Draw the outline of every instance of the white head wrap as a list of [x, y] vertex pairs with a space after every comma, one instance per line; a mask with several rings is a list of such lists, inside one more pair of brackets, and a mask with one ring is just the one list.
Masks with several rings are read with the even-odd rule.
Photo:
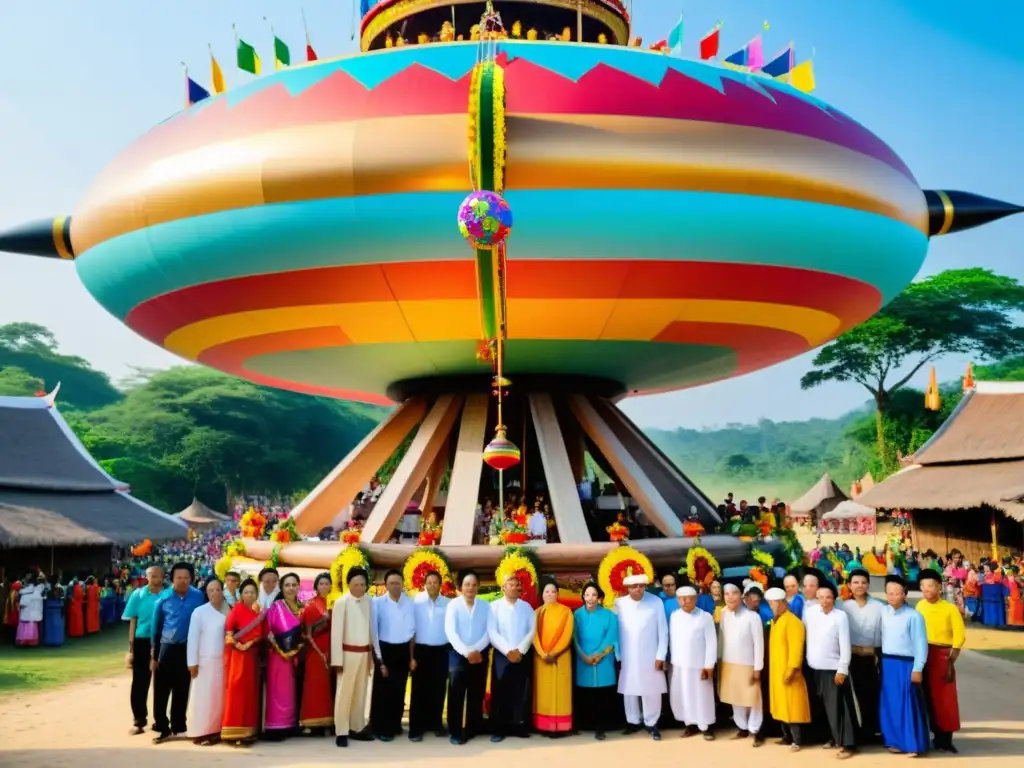
[[684, 586], [678, 590], [677, 595], [683, 597], [696, 597], [698, 593], [693, 587], [689, 586]]
[[752, 582], [745, 584], [743, 592], [744, 596], [755, 590], [761, 592], [761, 586], [756, 582]]
[[645, 573], [631, 575], [623, 579], [623, 586], [645, 585], [649, 585], [649, 579]]
[[741, 591], [739, 587], [732, 583], [729, 583], [723, 586], [723, 593], [729, 593], [733, 592], [740, 593]]
[[781, 601], [786, 600], [786, 593], [781, 588], [770, 588], [765, 594], [765, 599], [769, 601]]

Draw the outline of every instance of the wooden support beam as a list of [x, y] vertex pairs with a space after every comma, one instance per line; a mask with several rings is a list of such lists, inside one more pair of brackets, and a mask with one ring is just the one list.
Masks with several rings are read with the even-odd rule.
[[442, 545], [458, 545], [467, 546], [473, 543], [476, 507], [478, 502], [483, 463], [482, 454], [485, 442], [490, 399], [487, 393], [475, 393], [467, 396], [461, 420], [445, 510], [445, 518], [441, 541]]
[[346, 456], [291, 513], [299, 533], [309, 536], [315, 535], [331, 523], [344, 508], [350, 504], [357, 495], [424, 417], [427, 411], [427, 399], [418, 397], [406, 401], [400, 405]]
[[451, 432], [464, 398], [459, 395], [443, 395], [436, 400], [421, 425], [407, 452], [377, 502], [363, 528], [362, 540], [371, 543], [384, 543], [389, 539], [405, 510], [406, 506], [426, 476]]
[[579, 497], [577, 484], [574, 478], [571, 463], [557, 418], [556, 411], [550, 395], [533, 393], [528, 396], [531, 413], [553, 511], [557, 526], [560, 540], [564, 544], [590, 543], [592, 539], [587, 527]]
[[589, 401], [582, 395], [572, 395], [569, 399], [570, 408], [591, 441], [596, 445], [646, 516], [665, 536], [677, 537], [682, 535], [682, 523], [637, 462]]
[[444, 442], [436, 458], [431, 466], [426, 478], [423, 496], [421, 502], [421, 511], [424, 519], [431, 514], [437, 497], [440, 492], [441, 483], [447, 467], [450, 452], [449, 448], [451, 436]]

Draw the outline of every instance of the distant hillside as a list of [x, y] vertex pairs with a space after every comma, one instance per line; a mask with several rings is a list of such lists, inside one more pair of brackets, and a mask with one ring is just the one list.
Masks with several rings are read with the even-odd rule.
[[650, 438], [717, 504], [727, 492], [732, 491], [737, 499], [755, 500], [760, 495], [790, 500], [802, 494], [827, 470], [844, 489], [866, 472], [870, 458], [868, 450], [850, 434], [868, 413], [860, 409], [837, 419], [815, 419], [799, 422], [777, 422], [762, 419], [757, 425], [732, 425], [722, 429], [695, 430], [691, 429], [662, 430], [645, 429]]

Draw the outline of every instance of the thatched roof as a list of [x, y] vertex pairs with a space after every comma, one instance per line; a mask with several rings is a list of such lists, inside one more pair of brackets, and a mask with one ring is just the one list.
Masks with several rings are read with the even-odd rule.
[[936, 509], [941, 510], [973, 509], [985, 505], [997, 508], [1019, 521], [1024, 522], [1024, 504], [1017, 500], [1024, 495], [1021, 481], [1024, 476], [1024, 460], [938, 465], [913, 465], [898, 472], [857, 498], [858, 503], [876, 508], [910, 510]]
[[809, 489], [805, 494], [798, 499], [790, 503], [790, 511], [797, 513], [809, 513], [814, 511], [825, 502], [834, 499], [841, 501], [847, 500], [847, 496], [832, 479], [829, 474], [825, 473], [816, 484]]
[[113, 541], [102, 535], [82, 527], [68, 519], [45, 509], [15, 506], [0, 502], [0, 549], [69, 546], [112, 545]]
[[124, 490], [128, 487], [108, 475], [90, 455], [49, 399], [38, 397], [0, 397], [0, 487], [20, 489], [51, 491], [105, 491]]
[[[183, 539], [187, 534], [187, 527], [173, 517], [165, 514], [124, 492], [64, 493], [25, 491], [0, 488], [0, 504], [25, 510], [41, 510], [64, 519], [77, 527], [98, 535], [111, 542], [124, 546], [136, 544], [146, 538], [156, 541]], [[43, 538], [48, 523], [40, 517], [37, 536]]]
[[1024, 459], [1024, 382], [978, 382], [974, 389], [965, 394], [958, 406], [929, 441], [912, 456], [912, 464], [928, 465], [1015, 459]]
[[230, 521], [230, 517], [214, 511], [197, 499], [193, 499], [192, 503], [186, 508], [176, 515], [178, 519], [190, 525], [212, 525], [224, 523]]

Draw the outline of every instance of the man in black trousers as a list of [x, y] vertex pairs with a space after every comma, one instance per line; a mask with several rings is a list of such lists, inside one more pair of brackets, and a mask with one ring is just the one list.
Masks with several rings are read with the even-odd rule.
[[164, 590], [165, 573], [161, 566], [153, 565], [146, 570], [147, 586], [134, 590], [128, 600], [121, 619], [129, 622], [129, 644], [127, 664], [132, 671], [132, 679], [130, 701], [133, 717], [133, 725], [130, 735], [141, 735], [147, 726], [148, 716], [148, 700], [152, 675], [150, 668], [151, 658], [153, 617], [155, 606]]
[[[191, 677], [187, 665], [186, 649], [189, 626], [192, 613], [205, 602], [202, 592], [191, 585], [195, 571], [190, 564], [178, 562], [171, 569], [171, 591], [161, 596], [155, 606], [152, 633], [151, 667], [154, 677], [154, 711], [155, 729], [159, 734], [153, 741], [158, 744], [187, 731], [186, 716]], [[171, 705], [170, 719], [168, 719], [168, 701]]]
[[448, 641], [445, 628], [446, 611], [451, 599], [440, 595], [441, 575], [431, 570], [424, 579], [424, 591], [414, 599], [415, 626], [409, 723], [409, 738], [413, 741], [421, 741], [425, 731], [433, 731], [438, 737], [447, 735], [443, 729], [442, 718], [448, 683], [449, 651], [451, 647]]
[[451, 646], [448, 662], [449, 675], [447, 717], [450, 743], [460, 745], [466, 743], [480, 733], [483, 722], [483, 707], [487, 682], [489, 647], [488, 621], [490, 613], [490, 604], [477, 598], [480, 577], [473, 571], [468, 569], [462, 575], [461, 594], [453, 599], [446, 609], [445, 634]]

